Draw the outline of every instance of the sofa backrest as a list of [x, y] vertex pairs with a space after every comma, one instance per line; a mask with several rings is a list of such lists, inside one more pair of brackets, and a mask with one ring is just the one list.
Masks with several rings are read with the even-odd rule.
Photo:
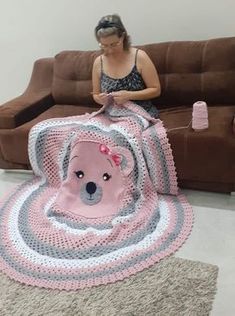
[[[202, 100], [206, 101], [208, 105], [221, 104], [235, 104], [235, 37], [231, 37], [201, 41], [182, 41], [159, 43], [137, 46], [146, 51], [152, 60], [159, 74], [162, 90], [161, 96], [152, 101], [160, 108], [181, 105], [192, 105], [195, 101]], [[55, 58], [54, 74], [52, 90], [54, 99], [57, 103], [70, 104], [78, 104], [95, 105], [90, 93], [92, 90], [91, 78], [92, 72], [92, 67], [94, 60], [100, 53], [99, 51], [65, 51], [58, 54]]]
[[63, 104], [86, 105], [95, 105], [91, 94], [92, 90], [92, 82], [91, 80], [93, 63], [95, 59], [101, 52], [95, 51], [63, 51], [55, 56], [54, 68], [54, 72], [52, 86], [52, 94], [54, 99], [57, 104]]
[[184, 41], [163, 43], [148, 45], [143, 47], [153, 61], [159, 73], [162, 87], [162, 94], [160, 98], [155, 100], [154, 104], [163, 105], [190, 105], [196, 101], [201, 100], [207, 101], [208, 105], [219, 104], [234, 104], [235, 102], [235, 37], [231, 38], [214, 39], [205, 41]]

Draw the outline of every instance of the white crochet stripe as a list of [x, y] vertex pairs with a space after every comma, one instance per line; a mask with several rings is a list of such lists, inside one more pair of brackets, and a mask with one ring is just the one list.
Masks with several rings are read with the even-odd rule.
[[50, 218], [50, 222], [51, 222], [53, 226], [59, 229], [62, 229], [68, 233], [71, 234], [75, 235], [80, 236], [86, 235], [88, 233], [92, 233], [95, 235], [100, 236], [104, 236], [109, 235], [112, 231], [112, 230], [116, 225], [126, 221], [133, 216], [129, 215], [124, 218], [116, 218], [116, 219], [112, 221], [113, 226], [112, 229], [106, 229], [100, 230], [90, 227], [87, 228], [83, 230], [70, 227], [65, 223], [61, 223], [55, 220], [57, 219], [53, 218]]
[[36, 186], [31, 186], [21, 197], [18, 202], [13, 209], [9, 219], [9, 236], [16, 249], [25, 259], [34, 263], [34, 264], [58, 268], [66, 268], [70, 269], [79, 268], [95, 267], [101, 264], [106, 264], [113, 261], [113, 259], [120, 259], [124, 256], [127, 256], [134, 252], [139, 250], [143, 250], [151, 246], [165, 231], [169, 224], [169, 212], [166, 201], [159, 201], [160, 213], [160, 220], [155, 231], [147, 236], [137, 244], [116, 250], [111, 253], [102, 255], [98, 258], [78, 259], [58, 259], [50, 257], [51, 256], [41, 255], [34, 251], [27, 246], [21, 236], [18, 230], [17, 222], [19, 211], [27, 197], [32, 193]]
[[149, 127], [149, 121], [140, 115], [138, 114], [136, 114], [137, 116], [142, 122], [145, 129]]

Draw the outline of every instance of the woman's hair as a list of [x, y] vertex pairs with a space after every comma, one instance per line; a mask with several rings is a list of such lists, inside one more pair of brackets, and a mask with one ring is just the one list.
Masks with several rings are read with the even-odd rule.
[[128, 50], [130, 46], [130, 36], [128, 35], [119, 15], [115, 14], [111, 15], [108, 15], [101, 18], [98, 24], [95, 29], [95, 35], [98, 42], [100, 38], [109, 36], [113, 35], [117, 35], [119, 37], [123, 36], [123, 46], [124, 50]]

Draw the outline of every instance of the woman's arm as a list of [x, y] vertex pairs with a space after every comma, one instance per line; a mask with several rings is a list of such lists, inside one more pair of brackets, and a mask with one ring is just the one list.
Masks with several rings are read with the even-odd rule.
[[106, 93], [100, 93], [100, 77], [101, 71], [100, 56], [98, 56], [95, 60], [93, 65], [92, 74], [92, 87], [93, 91], [92, 92], [93, 98], [95, 102], [101, 105], [105, 105], [108, 101], [108, 97]]
[[137, 68], [141, 75], [145, 83], [146, 87], [145, 89], [137, 91], [130, 91], [124, 90], [116, 92], [113, 92], [112, 95], [114, 96], [114, 100], [117, 104], [121, 104], [129, 100], [144, 100], [151, 99], [160, 95], [161, 91], [160, 83], [156, 68], [155, 67], [153, 63], [149, 57], [143, 50], [139, 50], [138, 53], [137, 64]]

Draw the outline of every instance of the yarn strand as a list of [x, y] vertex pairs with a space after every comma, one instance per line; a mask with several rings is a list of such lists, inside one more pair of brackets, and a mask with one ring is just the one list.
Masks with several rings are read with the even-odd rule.
[[194, 131], [202, 131], [208, 128], [209, 127], [208, 116], [208, 111], [206, 102], [202, 101], [198, 101], [193, 104], [193, 107], [192, 118], [190, 121], [187, 126], [178, 127], [169, 129], [166, 129], [167, 132], [175, 130], [184, 129], [186, 129], [190, 127], [190, 126], [192, 122], [192, 127]]

